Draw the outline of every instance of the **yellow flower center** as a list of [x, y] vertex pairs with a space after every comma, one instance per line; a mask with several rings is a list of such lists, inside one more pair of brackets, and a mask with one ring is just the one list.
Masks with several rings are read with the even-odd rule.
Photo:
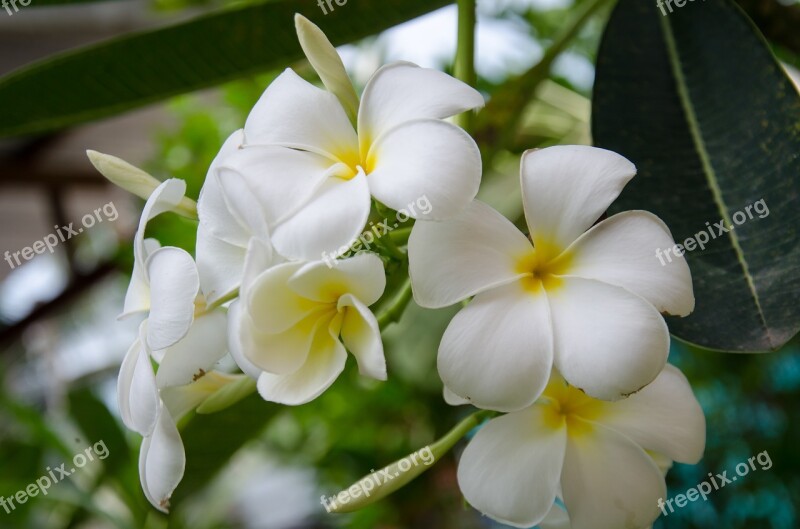
[[535, 243], [535, 248], [517, 260], [517, 273], [526, 274], [522, 281], [524, 288], [533, 293], [539, 293], [541, 289], [552, 291], [560, 286], [562, 281], [558, 276], [565, 275], [568, 271], [571, 261], [571, 255], [566, 252], [561, 252], [558, 247], [545, 241]]
[[558, 428], [563, 424], [567, 426], [569, 435], [578, 435], [591, 432], [593, 426], [585, 421], [594, 422], [603, 413], [604, 402], [590, 397], [578, 389], [568, 385], [559, 377], [554, 377], [548, 385], [538, 403], [546, 407], [545, 412], [545, 419], [549, 427]]
[[377, 155], [371, 151], [371, 141], [367, 138], [360, 141], [361, 147], [353, 146], [349, 148], [339, 150], [332, 153], [339, 161], [348, 168], [334, 176], [347, 180], [354, 178], [358, 173], [359, 166], [367, 176], [375, 169]]

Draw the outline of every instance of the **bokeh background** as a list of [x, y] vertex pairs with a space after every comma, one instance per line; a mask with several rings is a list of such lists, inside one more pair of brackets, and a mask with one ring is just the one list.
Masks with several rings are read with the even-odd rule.
[[[435, 440], [470, 411], [444, 405], [434, 362], [439, 339], [454, 310], [428, 311], [411, 305], [400, 322], [385, 332], [390, 378], [385, 384], [360, 379], [352, 363], [330, 391], [309, 405], [289, 409], [265, 403], [254, 396], [221, 414], [186, 418], [183, 435], [191, 459], [169, 518], [152, 510], [139, 490], [137, 462], [139, 438], [122, 428], [116, 405], [116, 375], [123, 355], [135, 337], [138, 321], [117, 321], [132, 265], [131, 241], [142, 202], [106, 183], [93, 169], [84, 155], [86, 148], [117, 155], [161, 177], [186, 179], [190, 196], [197, 197], [211, 159], [229, 132], [241, 127], [250, 108], [278, 71], [268, 72], [53, 135], [0, 141], [0, 251], [14, 252], [111, 202], [119, 214], [16, 268], [0, 261], [0, 495], [8, 497], [101, 439], [111, 453], [8, 514], [0, 509], [0, 528], [214, 528], [295, 529], [321, 527], [466, 529], [498, 526], [466, 506], [454, 480], [458, 449], [404, 489], [355, 515], [327, 515], [319, 496], [331, 496], [363, 475]], [[800, 408], [800, 348], [797, 339], [776, 353], [739, 355], [702, 351], [674, 341], [669, 360], [685, 371], [708, 417], [707, 454], [698, 466], [676, 465], [667, 478], [671, 497], [722, 471], [766, 450], [774, 463], [656, 522], [655, 528], [739, 528], [792, 529], [800, 527]], [[480, 195], [512, 219], [522, 213], [517, 181], [518, 157], [523, 149], [562, 143], [590, 143], [589, 122], [595, 55], [607, 12], [590, 21], [560, 56], [526, 108], [512, 149], [497, 156]], [[27, 7], [10, 16], [0, 9], [0, 74], [56, 52], [121, 34], [180, 21], [222, 5], [221, 1], [157, 0], [151, 2], [121, 1], [66, 7]], [[497, 87], [534, 67], [563, 25], [585, 2], [566, 0], [480, 0], [477, 45], [478, 86], [490, 97]], [[456, 8], [449, 6], [339, 50], [358, 87], [381, 63], [398, 58], [451, 71], [456, 42]], [[786, 63], [797, 65], [800, 54], [800, 17], [787, 0], [740, 0], [762, 29], [781, 43], [776, 50]], [[193, 251], [195, 227], [188, 221], [164, 215], [152, 224], [154, 236]], [[312, 73], [305, 63], [290, 65], [310, 80]], [[59, 98], [59, 86], [51, 86], [52, 98]]]

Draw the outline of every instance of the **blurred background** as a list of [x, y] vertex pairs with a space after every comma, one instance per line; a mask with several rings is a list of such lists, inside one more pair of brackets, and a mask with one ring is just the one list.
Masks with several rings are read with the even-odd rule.
[[[152, 510], [139, 489], [137, 461], [140, 438], [123, 429], [116, 406], [116, 377], [122, 357], [134, 339], [139, 321], [117, 321], [132, 267], [131, 243], [142, 202], [108, 184], [87, 162], [86, 148], [119, 156], [159, 177], [185, 178], [191, 197], [197, 197], [210, 161], [227, 135], [242, 126], [249, 109], [279, 71], [264, 73], [52, 135], [0, 141], [0, 251], [14, 253], [67, 225], [83, 226], [85, 216], [100, 211], [93, 226], [29, 260], [0, 262], [0, 496], [9, 497], [101, 439], [110, 456], [93, 462], [8, 514], [0, 509], [0, 528], [214, 528], [295, 529], [320, 527], [465, 529], [497, 526], [465, 505], [455, 481], [456, 456], [462, 445], [409, 486], [377, 504], [353, 515], [328, 515], [319, 496], [331, 496], [361, 476], [435, 440], [470, 411], [444, 405], [435, 364], [438, 341], [454, 310], [426, 311], [411, 304], [400, 322], [385, 332], [390, 378], [385, 384], [361, 379], [350, 362], [345, 374], [318, 401], [296, 408], [277, 407], [252, 397], [219, 415], [187, 417], [182, 433], [189, 455], [186, 477], [176, 493], [169, 518]], [[708, 441], [705, 459], [697, 466], [676, 465], [667, 478], [671, 497], [706, 479], [766, 450], [774, 464], [656, 522], [655, 528], [740, 528], [791, 529], [800, 527], [800, 460], [795, 445], [800, 439], [800, 347], [796, 340], [777, 353], [738, 355], [701, 351], [674, 341], [670, 361], [685, 371], [708, 417]], [[591, 19], [558, 55], [532, 101], [525, 105], [510, 148], [494, 154], [480, 197], [513, 219], [522, 214], [516, 176], [520, 151], [559, 143], [590, 144], [589, 119], [595, 54], [608, 10]], [[223, 6], [221, 1], [155, 0], [150, 2], [120, 1], [61, 7], [22, 7], [13, 16], [0, 9], [0, 75], [52, 54], [120, 34], [170, 24]], [[566, 0], [480, 0], [477, 39], [478, 87], [489, 97], [536, 66], [563, 27], [586, 2]], [[339, 50], [356, 84], [361, 87], [380, 64], [397, 58], [451, 71], [456, 44], [456, 7], [448, 6]], [[786, 63], [797, 65], [800, 54], [800, 18], [788, 0], [740, 0], [759, 26], [781, 44], [777, 51]], [[195, 228], [191, 222], [169, 215], [152, 222], [154, 236], [193, 252]], [[312, 73], [305, 63], [290, 65], [310, 80]], [[52, 99], [59, 98], [59, 86], [51, 86]]]

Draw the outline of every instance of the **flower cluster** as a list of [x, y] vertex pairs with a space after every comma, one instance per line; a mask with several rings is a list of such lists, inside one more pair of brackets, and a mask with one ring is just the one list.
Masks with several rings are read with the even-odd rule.
[[[119, 402], [125, 425], [144, 436], [140, 459], [141, 483], [150, 502], [164, 511], [185, 470], [185, 455], [175, 421], [227, 386], [249, 376], [263, 399], [290, 406], [311, 402], [335, 382], [352, 353], [362, 376], [385, 381], [387, 370], [378, 318], [369, 308], [387, 296], [386, 263], [396, 259], [407, 265], [416, 303], [432, 309], [468, 301], [450, 324], [440, 343], [438, 363], [446, 401], [506, 413], [485, 425], [466, 448], [457, 473], [460, 486], [470, 504], [495, 519], [525, 528], [558, 516], [555, 498], [561, 498], [574, 528], [647, 527], [657, 516], [656, 500], [663, 495], [664, 478], [655, 461], [697, 461], [704, 451], [704, 417], [684, 377], [666, 362], [670, 337], [661, 313], [685, 316], [694, 308], [690, 271], [682, 258], [663, 268], [652, 259], [652, 250], [674, 244], [667, 226], [651, 213], [630, 210], [596, 223], [637, 170], [619, 154], [591, 147], [557, 146], [522, 155], [521, 185], [529, 236], [486, 204], [475, 200], [481, 177], [481, 153], [470, 135], [445, 119], [483, 106], [482, 94], [446, 74], [403, 62], [388, 64], [373, 74], [359, 99], [334, 48], [316, 26], [299, 16], [296, 25], [303, 49], [326, 87], [322, 90], [287, 69], [266, 89], [241, 129], [230, 135], [209, 169], [197, 206], [197, 256], [144, 237], [148, 221], [166, 210], [193, 216], [182, 181], [156, 182], [121, 161], [92, 152], [93, 162], [110, 178], [147, 199], [134, 244], [135, 264], [123, 314], [148, 313], [120, 371]], [[431, 207], [410, 213], [411, 236], [398, 248], [390, 236], [376, 242], [376, 251], [342, 255], [368, 226], [373, 210], [401, 209], [423, 196]]]

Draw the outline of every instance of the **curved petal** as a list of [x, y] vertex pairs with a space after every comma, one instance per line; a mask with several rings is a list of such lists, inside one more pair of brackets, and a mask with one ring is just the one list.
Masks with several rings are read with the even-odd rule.
[[672, 460], [695, 465], [701, 458], [705, 449], [706, 431], [706, 424], [703, 412], [685, 376], [675, 367], [668, 364], [653, 382], [637, 393], [626, 399], [612, 403], [604, 403], [601, 417], [599, 422], [623, 434], [645, 449], [665, 455]]
[[271, 244], [267, 241], [257, 238], [250, 239], [245, 257], [244, 269], [242, 277], [241, 286], [242, 295], [246, 295], [250, 287], [260, 275], [271, 267], [281, 263], [281, 257], [275, 254]]
[[438, 369], [443, 382], [451, 391], [480, 408], [509, 412], [529, 406], [539, 397], [546, 385], [552, 368], [553, 358], [552, 333], [546, 297], [543, 291], [531, 293], [518, 282], [480, 294], [453, 318], [443, 336], [438, 355]]
[[369, 190], [366, 178], [362, 172], [347, 182], [338, 178], [329, 178], [315, 193], [312, 199], [299, 211], [274, 228], [272, 242], [278, 253], [290, 259], [308, 260], [331, 259], [344, 252], [356, 239], [367, 222], [371, 206]]
[[150, 435], [156, 424], [159, 407], [159, 396], [150, 356], [145, 343], [147, 321], [141, 324], [138, 337], [128, 351], [123, 361], [118, 378], [117, 393], [118, 405], [123, 423], [131, 430], [145, 436]]
[[539, 524], [539, 529], [572, 529], [568, 514], [562, 507], [555, 503], [547, 515]]
[[266, 218], [267, 224], [274, 225], [294, 213], [311, 199], [314, 193], [330, 174], [334, 163], [328, 158], [312, 153], [284, 147], [252, 145], [240, 150], [227, 158], [219, 171], [223, 184], [238, 175], [245, 179]]
[[638, 446], [624, 436], [600, 425], [583, 423], [587, 430], [574, 435], [570, 427], [561, 482], [564, 500], [573, 529], [619, 529], [623, 527], [643, 528], [649, 526], [659, 515], [658, 500], [666, 496], [666, 488], [663, 476], [654, 461]]
[[248, 288], [246, 294], [247, 313], [260, 332], [267, 333], [282, 333], [314, 313], [326, 308], [323, 304], [298, 294], [295, 289], [291, 288], [290, 281], [294, 274], [303, 267], [302, 263], [291, 262], [275, 266], [260, 274]]
[[347, 259], [335, 261], [336, 266], [331, 268], [324, 262], [308, 263], [295, 273], [289, 281], [290, 288], [305, 298], [324, 303], [337, 303], [340, 297], [346, 294], [351, 294], [365, 305], [369, 306], [376, 302], [383, 294], [386, 284], [386, 278], [383, 263], [377, 255], [370, 253], [361, 253]]
[[235, 301], [229, 306], [228, 313], [228, 330], [227, 334], [228, 348], [231, 355], [234, 360], [243, 373], [254, 379], [258, 379], [262, 371], [245, 356], [240, 335], [243, 322], [243, 303], [240, 299]]
[[181, 438], [173, 419], [166, 407], [162, 405], [157, 423], [152, 435], [144, 438], [140, 450], [139, 469], [141, 484], [145, 495], [150, 503], [161, 512], [167, 513], [169, 508], [169, 500], [184, 475], [186, 461], [185, 452]]
[[345, 346], [356, 358], [360, 374], [379, 380], [387, 380], [386, 361], [379, 327], [376, 318], [366, 305], [350, 294], [346, 294], [339, 299], [338, 310], [346, 309], [342, 323], [341, 336]]
[[217, 310], [198, 317], [194, 322], [185, 338], [170, 347], [165, 351], [156, 376], [156, 381], [159, 388], [187, 385], [204, 376], [227, 353], [226, 332], [227, 318], [223, 311]]
[[546, 516], [555, 501], [565, 456], [567, 431], [563, 421], [554, 422], [545, 407], [536, 405], [527, 409], [494, 419], [479, 430], [463, 452], [458, 467], [458, 483], [467, 501], [481, 512], [500, 522], [517, 527], [533, 527]]
[[517, 268], [519, 260], [532, 251], [531, 245], [522, 233], [508, 220], [489, 206], [476, 200], [456, 217], [439, 222], [420, 221], [415, 224], [408, 242], [409, 268], [415, 300], [420, 306], [428, 308], [439, 308], [447, 306], [486, 290], [515, 280], [524, 276]]
[[[127, 290], [122, 314], [118, 315], [118, 319], [123, 319], [133, 314], [149, 311], [151, 301], [149, 280], [147, 277], [145, 269], [145, 261], [138, 261], [134, 260], [131, 281]], [[143, 241], [146, 256], [151, 254], [160, 248], [160, 243], [155, 239], [150, 238]]]
[[363, 142], [365, 138], [377, 138], [405, 121], [424, 118], [431, 119], [443, 119], [484, 105], [484, 98], [479, 92], [468, 85], [438, 70], [423, 68], [408, 62], [396, 62], [383, 66], [374, 74], [365, 87], [359, 111], [358, 124], [359, 135]]
[[666, 324], [660, 314], [650, 303], [622, 288], [597, 281], [572, 277], [559, 279], [557, 285], [548, 287], [547, 294], [550, 305], [554, 332], [555, 366], [569, 384], [598, 399], [615, 400], [638, 391], [655, 379], [666, 363], [669, 347], [669, 336]]
[[214, 236], [202, 222], [198, 224], [196, 245], [197, 265], [201, 290], [207, 302], [212, 303], [234, 291], [240, 286], [246, 255], [246, 248], [228, 243]]
[[[157, 188], [153, 192], [145, 203], [140, 220], [137, 231], [134, 238], [134, 257], [135, 261], [143, 264], [147, 262], [149, 255], [147, 251], [149, 248], [144, 244], [144, 239], [147, 223], [153, 218], [177, 206], [184, 197], [186, 189], [186, 184], [183, 180], [175, 179], [170, 179], [165, 181]], [[145, 274], [147, 273], [145, 266]]]
[[163, 403], [174, 419], [178, 421], [187, 414], [194, 410], [219, 390], [229, 384], [234, 384], [246, 375], [233, 375], [216, 371], [210, 371], [196, 381], [186, 385], [163, 388], [160, 392]]
[[[463, 130], [449, 123], [433, 120], [416, 120], [403, 123], [384, 135], [372, 145], [367, 159], [372, 168], [368, 180], [371, 194], [382, 203], [413, 218], [431, 220], [439, 220], [451, 217], [463, 210], [476, 196], [480, 184], [482, 169], [480, 152], [474, 140]], [[427, 212], [411, 206], [424, 197], [430, 205]]]
[[199, 277], [197, 268], [191, 256], [183, 249], [172, 247], [164, 247], [153, 253], [146, 264], [150, 278], [151, 292], [151, 307], [147, 333], [147, 345], [153, 350], [165, 349], [184, 337], [191, 326], [194, 316], [195, 307], [194, 303], [199, 291]]
[[334, 95], [307, 82], [290, 69], [287, 69], [273, 81], [253, 108], [245, 124], [245, 133], [247, 145], [280, 145], [315, 152], [336, 160], [335, 153], [350, 152], [357, 152], [358, 139], [355, 132], [344, 110]]
[[258, 380], [257, 386], [260, 394], [265, 400], [287, 405], [300, 405], [311, 401], [323, 393], [338, 377], [343, 370], [347, 359], [347, 354], [344, 348], [331, 331], [331, 327], [335, 327], [334, 322], [327, 326], [320, 326], [317, 330], [310, 353], [304, 365], [296, 372], [286, 375], [277, 375], [269, 373], [262, 373]]
[[323, 315], [313, 314], [284, 331], [279, 333], [269, 333], [263, 332], [248, 314], [242, 314], [239, 330], [239, 339], [241, 350], [246, 358], [261, 370], [278, 375], [284, 375], [297, 372], [307, 362], [317, 330], [324, 321]]
[[656, 215], [643, 211], [628, 211], [613, 216], [599, 223], [577, 239], [560, 259], [569, 259], [568, 275], [598, 280], [625, 288], [649, 301], [661, 312], [682, 316], [688, 315], [695, 308], [691, 274], [684, 257], [660, 256], [659, 252], [673, 247], [675, 243], [667, 226]]
[[534, 245], [545, 251], [545, 256], [551, 258], [565, 249], [597, 220], [616, 198], [627, 183], [636, 173], [636, 167], [622, 156], [607, 150], [585, 146], [552, 146], [544, 149], [526, 152], [522, 157], [521, 176], [524, 210]]
[[443, 398], [446, 403], [452, 406], [456, 406], [467, 405], [471, 404], [469, 400], [463, 398], [457, 395], [451, 390], [447, 386], [443, 386]]

